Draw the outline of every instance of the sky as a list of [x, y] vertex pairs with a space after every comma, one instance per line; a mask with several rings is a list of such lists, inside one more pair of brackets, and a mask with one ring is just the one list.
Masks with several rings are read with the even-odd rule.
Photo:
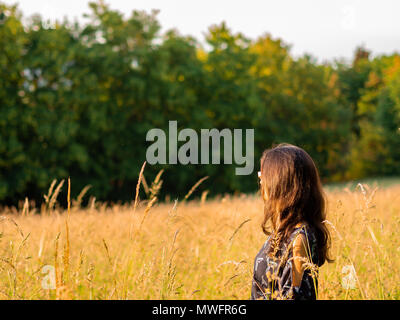
[[[113, 9], [117, 9], [127, 15], [134, 9], [146, 10], [159, 9], [158, 19], [162, 27], [162, 32], [175, 27], [184, 35], [192, 35], [202, 42], [209, 26], [225, 21], [230, 29], [234, 32], [242, 32], [245, 36], [254, 39], [266, 33], [270, 33], [273, 38], [281, 38], [286, 43], [290, 45], [292, 54], [298, 56], [305, 54], [310, 54], [322, 62], [327, 60], [331, 61], [336, 58], [344, 58], [350, 61], [356, 47], [362, 45], [372, 51], [374, 55], [400, 52], [400, 1], [396, 0], [280, 0], [248, 0], [244, 1], [228, 0], [204, 0], [200, 1], [186, 0], [105, 0]], [[52, 20], [61, 19], [65, 16], [72, 20], [76, 18], [83, 21], [82, 14], [89, 12], [88, 1], [84, 0], [17, 0], [9, 1], [0, 0], [8, 4], [18, 3], [25, 17], [35, 13], [40, 13], [44, 18]]]

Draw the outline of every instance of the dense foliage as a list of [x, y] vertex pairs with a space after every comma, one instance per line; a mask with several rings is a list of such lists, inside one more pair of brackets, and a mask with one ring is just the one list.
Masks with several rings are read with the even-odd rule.
[[168, 130], [168, 120], [177, 120], [179, 129], [192, 128], [199, 132], [200, 128], [255, 128], [255, 170], [253, 176], [235, 176], [234, 165], [159, 165], [146, 167], [145, 176], [149, 182], [161, 168], [165, 168], [163, 189], [175, 197], [182, 197], [195, 182], [205, 175], [210, 177], [204, 185], [212, 194], [237, 191], [246, 192], [257, 189], [256, 175], [259, 156], [264, 149], [280, 142], [294, 143], [308, 151], [317, 163], [324, 181], [340, 180], [380, 174], [400, 174], [400, 55], [372, 57], [365, 49], [359, 48], [351, 65], [339, 62], [319, 64], [310, 56], [295, 58], [291, 56], [289, 46], [267, 34], [252, 40], [239, 33], [234, 35], [224, 23], [210, 27], [206, 36], [207, 50], [194, 38], [180, 35], [175, 29], [161, 33], [156, 12], [133, 11], [128, 17], [100, 2], [91, 4], [85, 23], [65, 21], [53, 24], [36, 15], [25, 20], [15, 6], [0, 4], [0, 202], [13, 203], [25, 197], [40, 200], [53, 179], [72, 178], [74, 194], [88, 184], [93, 185], [90, 193], [103, 200], [132, 200], [139, 171], [147, 152], [146, 132], [153, 127]]

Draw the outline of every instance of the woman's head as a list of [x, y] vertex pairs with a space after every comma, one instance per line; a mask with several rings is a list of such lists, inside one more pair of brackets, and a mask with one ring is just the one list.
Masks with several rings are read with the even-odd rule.
[[276, 147], [264, 151], [260, 161], [260, 188], [261, 194], [264, 200], [264, 219], [262, 225], [264, 233], [269, 234], [266, 225], [270, 222], [275, 233], [280, 235], [283, 241], [287, 238], [299, 223], [305, 222], [314, 228], [316, 232], [318, 243], [319, 259], [321, 265], [328, 259], [329, 233], [323, 221], [325, 220], [325, 199], [317, 169], [311, 157], [302, 149], [293, 145], [287, 144], [281, 144]]

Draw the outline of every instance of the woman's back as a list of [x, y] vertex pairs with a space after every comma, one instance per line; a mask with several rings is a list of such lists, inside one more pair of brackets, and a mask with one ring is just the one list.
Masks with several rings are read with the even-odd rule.
[[[251, 299], [316, 299], [318, 284], [317, 280], [318, 270], [318, 260], [317, 240], [314, 228], [307, 225], [303, 225], [294, 229], [290, 236], [275, 250], [275, 254], [270, 254], [272, 242], [274, 241], [273, 236], [269, 237], [257, 255], [254, 262], [254, 272], [252, 284]], [[297, 287], [293, 286], [293, 245], [298, 236], [305, 240], [304, 244], [307, 255], [307, 260], [305, 263], [305, 269], [302, 277], [300, 286]]]

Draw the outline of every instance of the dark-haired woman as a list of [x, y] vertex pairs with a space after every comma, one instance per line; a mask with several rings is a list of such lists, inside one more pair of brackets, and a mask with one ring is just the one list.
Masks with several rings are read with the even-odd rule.
[[287, 144], [283, 144], [265, 151], [261, 157], [259, 174], [261, 195], [264, 201], [264, 219], [261, 227], [268, 238], [257, 255], [254, 262], [254, 273], [252, 282], [251, 299], [286, 299], [313, 300], [317, 298], [318, 292], [318, 268], [327, 261], [331, 261], [328, 254], [330, 235], [324, 223], [325, 217], [325, 199], [317, 169], [311, 157], [301, 148]]

